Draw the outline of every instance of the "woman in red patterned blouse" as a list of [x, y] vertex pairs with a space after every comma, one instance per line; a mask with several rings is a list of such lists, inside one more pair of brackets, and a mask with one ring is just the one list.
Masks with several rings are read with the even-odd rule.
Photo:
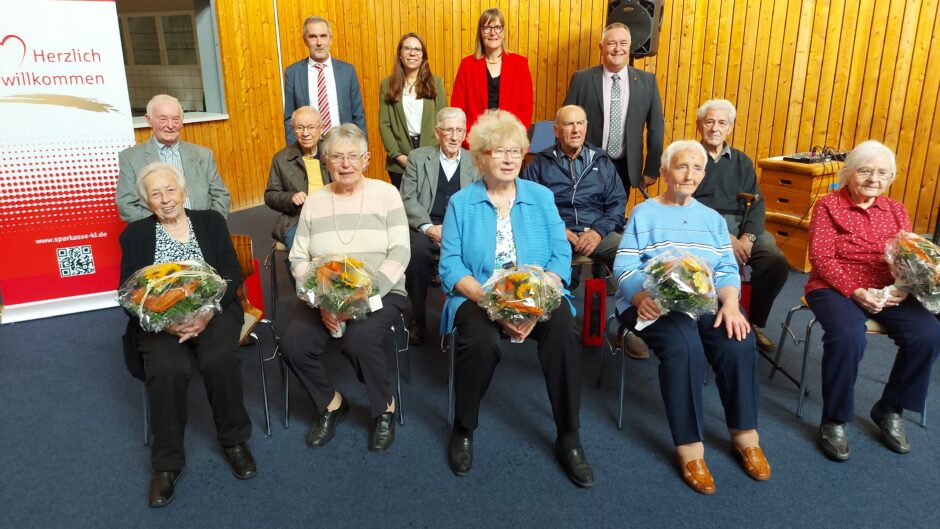
[[818, 200], [814, 208], [809, 235], [809, 256], [813, 267], [805, 288], [807, 302], [823, 329], [822, 391], [824, 404], [818, 439], [823, 452], [833, 461], [846, 461], [850, 456], [844, 425], [854, 417], [854, 386], [866, 344], [865, 322], [869, 317], [883, 325], [900, 349], [881, 398], [871, 409], [870, 416], [880, 429], [883, 442], [889, 449], [902, 454], [910, 450], [904, 431], [903, 409], [923, 412], [932, 366], [940, 350], [940, 324], [913, 296], [896, 289], [887, 289], [894, 280], [883, 257], [886, 242], [902, 230], [911, 231], [911, 222], [903, 204], [883, 195], [896, 177], [895, 156], [889, 148], [876, 141], [867, 141], [858, 145], [848, 156], [839, 174], [840, 189]]

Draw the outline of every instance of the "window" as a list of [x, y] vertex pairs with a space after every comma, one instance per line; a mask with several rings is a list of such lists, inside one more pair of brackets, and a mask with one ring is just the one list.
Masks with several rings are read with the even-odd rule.
[[215, 0], [166, 0], [158, 4], [161, 9], [155, 10], [155, 3], [147, 0], [117, 0], [118, 20], [130, 99], [136, 127], [147, 126], [143, 116], [146, 110], [146, 104], [155, 94], [168, 93], [181, 101], [186, 122], [226, 119], [218, 47], [218, 36], [214, 6]]

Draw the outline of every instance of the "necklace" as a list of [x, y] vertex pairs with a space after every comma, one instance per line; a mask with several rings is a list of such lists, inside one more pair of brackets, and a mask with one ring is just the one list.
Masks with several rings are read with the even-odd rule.
[[494, 60], [490, 60], [489, 58], [485, 58], [485, 61], [489, 64], [496, 64], [501, 63], [501, 54], [502, 56], [501, 52]]
[[333, 227], [337, 238], [341, 244], [345, 246], [350, 244], [354, 239], [358, 231], [362, 215], [362, 212], [364, 204], [364, 188], [360, 190], [360, 206], [355, 227], [351, 238], [347, 241], [342, 238], [338, 229], [336, 221], [336, 214], [335, 199], [336, 193], [335, 188], [331, 190], [331, 203], [332, 209], [331, 214]]
[[[503, 209], [499, 204], [497, 200], [488, 191], [487, 194], [498, 216], [501, 216]], [[508, 198], [506, 209], [507, 215], [515, 199], [515, 193]]]

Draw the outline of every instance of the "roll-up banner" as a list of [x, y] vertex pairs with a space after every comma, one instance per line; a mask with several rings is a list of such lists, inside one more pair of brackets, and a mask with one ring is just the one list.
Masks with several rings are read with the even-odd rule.
[[135, 142], [115, 2], [97, 0], [0, 0], [0, 201], [0, 294], [4, 306], [0, 322], [8, 323], [112, 306], [119, 273], [120, 253], [118, 237], [124, 226], [117, 213], [114, 196], [118, 172], [118, 153]]

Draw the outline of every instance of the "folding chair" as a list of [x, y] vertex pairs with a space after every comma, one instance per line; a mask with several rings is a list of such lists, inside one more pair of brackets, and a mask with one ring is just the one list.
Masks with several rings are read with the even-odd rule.
[[[813, 315], [807, 324], [803, 339], [799, 338], [790, 326], [793, 315], [802, 311], [809, 311], [812, 316], [812, 311], [803, 296], [801, 304], [791, 308], [788, 312], [785, 321], [782, 325], [781, 337], [777, 344], [777, 348], [770, 377], [772, 379], [777, 371], [782, 372], [799, 386], [799, 396], [796, 411], [797, 417], [802, 417], [802, 408], [805, 396], [809, 393], [806, 389], [806, 372], [812, 331], [817, 322], [817, 318]], [[801, 371], [797, 381], [780, 366], [779, 362], [785, 339], [788, 334], [795, 346], [803, 345], [803, 353]], [[887, 331], [881, 324], [870, 318], [865, 321], [866, 329], [866, 334], [875, 335], [886, 335]], [[926, 402], [924, 410], [921, 414], [920, 425], [926, 428]]]

